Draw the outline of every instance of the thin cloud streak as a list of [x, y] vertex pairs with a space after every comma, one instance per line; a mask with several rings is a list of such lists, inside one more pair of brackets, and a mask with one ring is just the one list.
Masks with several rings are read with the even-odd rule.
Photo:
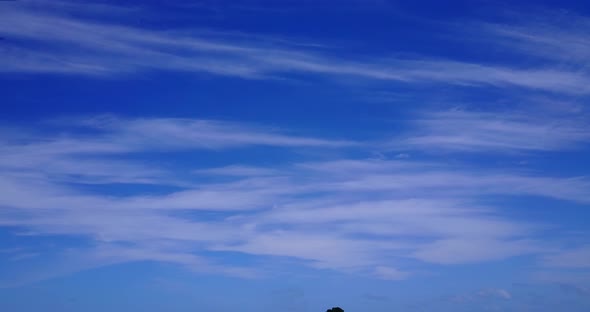
[[543, 258], [541, 262], [544, 266], [558, 268], [568, 268], [573, 269], [590, 268], [590, 246], [586, 245], [575, 248], [561, 250], [552, 254], [547, 255]]
[[590, 78], [585, 72], [552, 68], [514, 68], [502, 66], [468, 63], [450, 60], [434, 60], [428, 57], [413, 60], [391, 59], [384, 57], [378, 61], [354, 61], [332, 57], [310, 49], [302, 49], [297, 43], [285, 44], [278, 41], [264, 43], [260, 41], [238, 41], [220, 37], [190, 35], [187, 31], [143, 29], [99, 20], [85, 21], [51, 11], [33, 10], [26, 5], [8, 5], [0, 14], [0, 33], [9, 38], [13, 37], [44, 45], [44, 50], [32, 49], [22, 44], [6, 44], [1, 47], [0, 72], [63, 73], [109, 76], [120, 74], [133, 74], [141, 71], [162, 70], [197, 72], [253, 79], [288, 77], [289, 73], [298, 73], [336, 77], [353, 77], [365, 79], [409, 83], [439, 83], [466, 86], [484, 85], [501, 87], [508, 86], [571, 94], [585, 94], [590, 92]]
[[544, 18], [525, 16], [519, 20], [527, 21], [512, 25], [485, 23], [474, 28], [490, 36], [483, 36], [497, 46], [508, 48], [519, 53], [545, 60], [557, 61], [564, 65], [579, 67], [580, 63], [590, 60], [590, 19], [571, 12], [559, 14], [552, 12], [543, 12]]
[[[500, 197], [532, 196], [584, 203], [590, 202], [590, 182], [584, 178], [552, 177], [514, 172], [502, 174], [430, 161], [396, 160], [372, 160], [349, 158], [315, 161], [311, 158], [305, 161], [267, 166], [248, 165], [236, 158], [236, 162], [222, 167], [198, 166], [179, 178], [177, 170], [188, 170], [157, 165], [148, 166], [143, 159], [153, 153], [161, 155], [184, 153], [198, 158], [199, 151], [206, 150], [222, 153], [233, 148], [248, 149], [262, 144], [281, 148], [288, 153], [307, 148], [330, 150], [354, 148], [357, 152], [367, 149], [367, 144], [352, 144], [348, 141], [295, 137], [234, 123], [168, 119], [121, 119], [109, 117], [80, 119], [75, 122], [52, 121], [48, 124], [60, 129], [30, 136], [31, 131], [21, 131], [16, 137], [4, 134], [0, 186], [6, 193], [0, 200], [0, 226], [22, 228], [31, 235], [62, 235], [86, 237], [91, 245], [116, 245], [118, 254], [127, 247], [142, 256], [121, 258], [107, 249], [99, 251], [107, 256], [88, 261], [112, 263], [142, 260], [165, 261], [186, 265], [195, 254], [209, 261], [207, 254], [219, 256], [229, 252], [237, 252], [259, 258], [290, 259], [315, 269], [329, 269], [390, 279], [399, 279], [412, 276], [411, 272], [395, 264], [407, 260], [441, 264], [473, 263], [498, 260], [525, 254], [540, 255], [554, 252], [554, 248], [538, 241], [538, 233], [552, 225], [511, 219], [505, 216], [506, 206], [488, 204], [485, 199], [491, 195]], [[92, 182], [110, 185], [123, 182], [141, 186], [148, 178], [174, 188], [154, 194], [141, 188], [126, 194], [115, 195], [102, 191], [90, 191], [79, 186]], [[256, 274], [251, 267], [228, 269], [227, 274]], [[44, 167], [56, 158], [64, 161], [50, 170]], [[81, 128], [88, 134], [82, 138], [69, 133]], [[223, 264], [209, 260], [222, 271]], [[175, 255], [169, 259], [160, 255]], [[143, 168], [151, 169], [141, 175]]]
[[586, 120], [570, 116], [554, 118], [543, 116], [536, 117], [517, 112], [497, 113], [491, 113], [460, 111], [450, 111], [425, 114], [412, 123], [413, 133], [391, 143], [393, 147], [436, 151], [485, 152], [508, 152], [555, 151], [574, 148], [588, 144], [590, 140], [590, 129]]

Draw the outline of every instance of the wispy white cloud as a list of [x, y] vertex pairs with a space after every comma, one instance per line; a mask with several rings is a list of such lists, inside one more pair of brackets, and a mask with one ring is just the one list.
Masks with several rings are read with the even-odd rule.
[[554, 12], [540, 11], [533, 15], [526, 15], [518, 20], [522, 22], [512, 25], [487, 23], [473, 29], [490, 36], [482, 36], [478, 38], [492, 42], [497, 46], [506, 48], [526, 55], [530, 57], [556, 61], [563, 65], [578, 65], [582, 62], [590, 61], [590, 19], [572, 12], [562, 12], [558, 14]]
[[120, 24], [98, 18], [90, 20], [76, 19], [74, 14], [61, 14], [54, 10], [32, 9], [27, 3], [7, 5], [0, 15], [0, 33], [7, 37], [31, 42], [44, 49], [33, 49], [25, 44], [17, 44], [7, 40], [0, 50], [0, 72], [47, 72], [84, 74], [104, 76], [150, 70], [165, 70], [197, 72], [257, 79], [284, 76], [290, 73], [300, 73], [336, 77], [352, 77], [365, 79], [412, 83], [440, 83], [458, 85], [510, 86], [573, 94], [584, 94], [590, 92], [590, 78], [585, 71], [564, 69], [560, 67], [529, 68], [469, 63], [450, 60], [437, 60], [427, 57], [410, 60], [383, 58], [379, 60], [350, 60], [325, 53], [284, 40], [260, 40], [259, 36], [249, 36], [250, 40], [239, 40], [176, 29], [158, 30]]
[[455, 110], [445, 112], [429, 113], [413, 121], [414, 133], [393, 142], [392, 145], [401, 148], [414, 148], [422, 150], [439, 151], [500, 152], [555, 151], [586, 145], [590, 142], [590, 128], [587, 120], [579, 117], [571, 116], [554, 118], [546, 116], [537, 116], [516, 112], [497, 113], [464, 111]]
[[387, 280], [399, 280], [407, 278], [409, 274], [406, 272], [398, 271], [400, 270], [393, 268], [380, 266], [375, 268], [375, 275], [379, 278]]
[[328, 173], [339, 178], [317, 186], [323, 190], [333, 190], [350, 192], [361, 191], [377, 196], [381, 192], [386, 192], [391, 196], [398, 194], [405, 196], [420, 195], [425, 189], [433, 196], [459, 198], [475, 194], [506, 195], [525, 195], [540, 196], [586, 203], [589, 199], [586, 193], [590, 186], [587, 177], [559, 178], [540, 176], [531, 176], [516, 172], [499, 174], [493, 171], [471, 167], [452, 166], [447, 164], [425, 163], [409, 161], [382, 161], [378, 160], [356, 161], [332, 161], [302, 164], [298, 167], [311, 167], [319, 172]]
[[32, 252], [30, 253], [22, 253], [14, 255], [9, 258], [12, 261], [20, 261], [38, 257], [41, 254], [36, 252]]
[[[147, 163], [135, 163], [124, 159], [110, 158], [106, 161], [103, 156], [127, 155], [131, 153], [162, 152], [177, 152], [199, 150], [215, 150], [256, 146], [278, 147], [333, 148], [354, 146], [360, 144], [352, 141], [321, 139], [285, 134], [275, 129], [245, 125], [240, 123], [184, 119], [123, 119], [111, 117], [61, 120], [50, 123], [48, 131], [62, 131], [62, 135], [46, 136], [30, 132], [20, 132], [14, 129], [4, 131], [0, 138], [0, 167], [9, 175], [47, 177], [73, 182], [82, 182], [91, 184], [120, 183], [164, 184], [179, 185], [186, 183], [162, 168], [157, 168]], [[241, 168], [242, 176], [246, 167], [234, 167], [233, 175], [237, 174], [237, 169]], [[84, 134], [75, 133], [72, 128], [81, 129]]]
[[448, 300], [456, 304], [463, 304], [470, 303], [479, 302], [483, 299], [510, 300], [512, 299], [512, 294], [507, 290], [500, 288], [486, 288], [473, 292], [464, 294], [456, 295], [449, 297]]
[[587, 298], [590, 296], [590, 276], [583, 266], [566, 267], [554, 266], [544, 266], [541, 271], [534, 272], [530, 277], [531, 281], [530, 284], [525, 284], [524, 287], [538, 287], [539, 285], [551, 287], [554, 291], [554, 297], [559, 297], [558, 291], [570, 295], [570, 294]]
[[477, 293], [479, 296], [486, 297], [494, 297], [502, 299], [509, 300], [513, 297], [512, 296], [507, 290], [503, 289], [497, 289], [491, 288], [493, 289], [485, 289], [481, 290]]
[[540, 268], [540, 270], [533, 271], [530, 275], [530, 279], [532, 283], [550, 284], [557, 285], [577, 285], [579, 286], [590, 285], [590, 274], [584, 270], [580, 270], [576, 268], [558, 267], [545, 266]]
[[486, 239], [454, 238], [437, 241], [429, 245], [424, 246], [415, 253], [415, 257], [421, 260], [438, 263], [447, 264], [471, 263], [504, 259], [509, 258], [513, 256], [543, 252], [545, 247], [541, 247], [539, 243], [525, 240], [502, 240], [496, 239], [490, 240]]
[[[357, 144], [351, 141], [343, 141], [313, 138], [284, 134], [276, 129], [260, 127], [234, 122], [226, 122], [211, 120], [187, 119], [175, 118], [123, 119], [114, 117], [105, 116], [98, 118], [91, 118], [79, 120], [70, 120], [70, 124], [65, 126], [79, 126], [101, 132], [104, 136], [98, 136], [98, 147], [115, 145], [114, 151], [120, 150], [124, 151], [153, 149], [158, 150], [207, 148], [211, 149], [236, 147], [253, 145], [264, 146], [295, 147], [339, 147]], [[66, 140], [63, 146], [57, 146], [61, 149], [66, 148], [75, 148], [78, 142], [70, 142]]]
[[568, 292], [572, 292], [579, 295], [584, 296], [589, 296], [590, 294], [590, 287], [580, 285], [568, 284], [559, 284], [560, 288], [564, 291]]
[[[142, 260], [171, 262], [198, 267], [202, 260], [224, 274], [254, 274], [251, 268], [233, 268], [223, 271], [224, 263], [215, 263], [203, 254], [212, 253], [218, 258], [226, 252], [237, 252], [257, 257], [297, 262], [317, 269], [332, 269], [393, 279], [409, 277], [412, 273], [397, 264], [409, 261], [448, 264], [493, 261], [525, 254], [545, 254], [555, 251], [537, 238], [537, 233], [547, 225], [508, 218], [504, 213], [508, 208], [485, 201], [492, 194], [498, 199], [519, 196], [535, 196], [581, 203], [589, 202], [590, 184], [585, 178], [549, 177], [520, 172], [496, 173], [483, 169], [405, 159], [386, 160], [342, 159], [315, 161], [311, 158], [295, 163], [274, 163], [270, 166], [251, 165], [235, 156], [229, 160], [233, 165], [214, 167], [198, 165], [187, 171], [185, 166], [146, 165], [145, 158], [153, 153], [166, 156], [180, 151], [196, 158], [203, 149], [220, 153], [231, 147], [246, 148], [263, 144], [284, 148], [286, 152], [306, 148], [356, 148], [358, 153], [367, 147], [347, 141], [297, 137], [232, 123], [210, 123], [190, 120], [91, 118], [80, 122], [58, 123], [60, 131], [46, 131], [42, 134], [24, 131], [18, 136], [4, 135], [0, 185], [4, 195], [0, 199], [0, 225], [24, 229], [31, 235], [80, 235], [101, 247], [96, 250], [102, 257], [77, 260], [100, 264]], [[78, 187], [90, 180], [108, 185], [122, 182], [140, 185], [148, 178], [157, 183], [175, 187], [154, 193], [140, 187], [118, 195]], [[45, 167], [56, 160], [58, 165], [50, 170]], [[72, 131], [86, 133], [83, 137], [71, 134]], [[179, 170], [190, 173], [179, 178]], [[141, 175], [143, 168], [151, 169]], [[129, 253], [136, 256], [120, 257]]]
[[550, 267], [565, 268], [590, 268], [590, 246], [582, 246], [577, 248], [567, 249], [551, 254], [545, 256], [542, 260], [543, 265]]
[[277, 175], [281, 172], [276, 170], [251, 166], [232, 165], [223, 167], [203, 169], [194, 171], [195, 174], [213, 175], [224, 176], [246, 177], [265, 176]]
[[[571, 249], [561, 248], [560, 237], [547, 237], [542, 231], [556, 224], [515, 216], [522, 206], [510, 200], [525, 197], [548, 198], [578, 206], [590, 204], [590, 179], [585, 176], [556, 176], [545, 172], [504, 170], [432, 160], [432, 152], [525, 153], [569, 150], [586, 146], [590, 140], [589, 119], [570, 108], [559, 116], [521, 111], [478, 112], [464, 109], [423, 114], [393, 140], [383, 145], [383, 138], [362, 142], [352, 140], [311, 136], [280, 129], [236, 122], [182, 118], [121, 118], [110, 116], [59, 119], [37, 125], [37, 129], [0, 129], [0, 226], [35, 236], [58, 235], [82, 237], [88, 246], [72, 249], [65, 245], [55, 260], [15, 280], [15, 285], [100, 266], [135, 261], [171, 262], [197, 272], [252, 277], [265, 273], [257, 265], [238, 267], [224, 262], [224, 255], [235, 253], [275, 263], [299, 264], [316, 269], [329, 269], [398, 281], [415, 275], [414, 268], [427, 264], [447, 265], [496, 261], [522, 255], [536, 255], [545, 269], [588, 269], [590, 249], [586, 246]], [[182, 29], [153, 29], [125, 23], [126, 15], [112, 20], [110, 13], [134, 14], [122, 7], [94, 6], [90, 18], [82, 19], [76, 14], [89, 9], [67, 2], [21, 2], [0, 5], [0, 33], [5, 39], [0, 46], [0, 73], [65, 73], [106, 77], [164, 70], [221, 75], [250, 79], [285, 78], [294, 73], [337, 79], [346, 78], [411, 84], [432, 83], [459, 86], [512, 87], [553, 92], [555, 96], [587, 95], [590, 90], [590, 76], [585, 67], [571, 66], [590, 59], [586, 30], [590, 24], [578, 19], [579, 30], [539, 27], [486, 26], [484, 36], [515, 39], [504, 43], [524, 54], [543, 60], [525, 64], [473, 63], [427, 57], [408, 59], [391, 58], [349, 59], [334, 48], [248, 34], [238, 35]], [[469, 300], [511, 300], [512, 294], [505, 289], [489, 288], [460, 297]], [[276, 161], [259, 154], [253, 159], [234, 153], [260, 147], [278, 149], [286, 155], [298, 154]], [[5, 249], [0, 254], [16, 263], [25, 263], [38, 255], [35, 250]], [[396, 151], [396, 160], [361, 158], [376, 150]], [[211, 165], [204, 165], [200, 153], [225, 153]], [[301, 155], [300, 151], [330, 152], [330, 159]], [[130, 184], [119, 193], [111, 191], [120, 183]]]
[[173, 244], [152, 241], [148, 244], [130, 245], [125, 246], [121, 244], [100, 242], [91, 248], [68, 248], [62, 253], [54, 256], [46, 255], [44, 263], [28, 267], [25, 274], [13, 274], [3, 275], [3, 279], [0, 283], [0, 288], [16, 287], [44, 280], [71, 274], [81, 271], [112, 265], [130, 262], [161, 262], [179, 265], [190, 271], [206, 274], [221, 274], [244, 278], [253, 278], [258, 275], [254, 270], [226, 265], [220, 265], [213, 263], [202, 257], [186, 251], [186, 244], [181, 250]]

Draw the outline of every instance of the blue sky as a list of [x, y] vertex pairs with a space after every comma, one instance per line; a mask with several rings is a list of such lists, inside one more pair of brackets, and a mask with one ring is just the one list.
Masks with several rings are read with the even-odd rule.
[[0, 310], [7, 311], [322, 311], [337, 305], [348, 311], [588, 311], [590, 307], [590, 161], [590, 69], [590, 7], [583, 1], [542, 2], [340, 1], [144, 1], [0, 1], [0, 256]]

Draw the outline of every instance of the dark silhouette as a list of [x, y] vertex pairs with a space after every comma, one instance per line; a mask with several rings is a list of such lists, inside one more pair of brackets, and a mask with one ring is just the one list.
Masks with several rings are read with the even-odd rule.
[[329, 309], [325, 312], [344, 312], [344, 310], [339, 307], [334, 307], [331, 309]]

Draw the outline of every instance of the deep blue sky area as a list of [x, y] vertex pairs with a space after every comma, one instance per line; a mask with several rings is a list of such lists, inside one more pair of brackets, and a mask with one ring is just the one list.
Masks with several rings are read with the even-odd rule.
[[20, 1], [0, 1], [0, 311], [271, 311], [314, 312], [340, 305], [346, 311], [590, 311], [590, 144], [590, 5], [584, 1], [191, 1]]

